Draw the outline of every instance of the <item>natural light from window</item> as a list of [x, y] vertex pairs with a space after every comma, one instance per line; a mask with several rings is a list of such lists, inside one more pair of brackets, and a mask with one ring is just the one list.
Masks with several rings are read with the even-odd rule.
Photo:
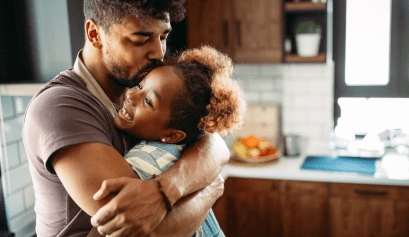
[[383, 0], [373, 1], [375, 0], [347, 0], [346, 23], [345, 81], [347, 85], [353, 86], [362, 85], [387, 85], [389, 81], [390, 47], [391, 1]]
[[338, 103], [341, 109], [341, 116], [337, 121], [338, 126], [345, 128], [347, 128], [356, 134], [379, 133], [387, 129], [391, 130], [394, 129], [401, 129], [409, 133], [409, 99], [407, 98], [339, 98]]

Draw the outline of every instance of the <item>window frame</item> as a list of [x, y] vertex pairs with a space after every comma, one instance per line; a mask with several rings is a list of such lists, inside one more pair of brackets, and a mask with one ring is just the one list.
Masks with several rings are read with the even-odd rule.
[[405, 0], [391, 0], [391, 21], [390, 66], [390, 77], [388, 85], [370, 86], [347, 86], [345, 82], [345, 53], [346, 31], [346, 14], [347, 0], [334, 0], [333, 27], [333, 37], [334, 41], [333, 48], [334, 70], [334, 126], [337, 126], [337, 121], [341, 114], [340, 108], [337, 101], [341, 97], [381, 98], [409, 98], [409, 11], [404, 11], [409, 8], [409, 1]]

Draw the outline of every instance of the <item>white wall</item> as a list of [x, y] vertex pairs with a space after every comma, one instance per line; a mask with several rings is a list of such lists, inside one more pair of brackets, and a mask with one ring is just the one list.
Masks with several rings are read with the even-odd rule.
[[275, 65], [239, 64], [234, 64], [234, 77], [239, 80], [245, 92], [249, 104], [264, 104], [275, 103], [281, 105], [281, 110], [282, 130], [284, 135], [289, 134], [297, 134], [301, 136], [301, 148], [303, 152], [310, 154], [326, 154], [330, 152], [328, 142], [330, 131], [333, 126], [333, 93], [334, 89], [333, 84], [333, 66], [325, 64], [279, 64]]

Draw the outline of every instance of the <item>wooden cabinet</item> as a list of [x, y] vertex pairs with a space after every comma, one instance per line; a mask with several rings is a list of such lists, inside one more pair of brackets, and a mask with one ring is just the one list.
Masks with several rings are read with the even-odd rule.
[[188, 12], [187, 19], [187, 42], [188, 48], [198, 47], [202, 44], [209, 44], [214, 46], [221, 51], [228, 54], [236, 63], [278, 63], [282, 62], [283, 54], [282, 29], [283, 25], [282, 8], [283, 0], [257, 0], [253, 1], [231, 0], [189, 0], [187, 7]]
[[327, 228], [327, 219], [328, 187], [327, 183], [291, 181], [283, 181], [281, 184], [281, 199], [283, 230], [283, 237], [297, 237], [301, 236], [308, 237], [316, 237], [327, 236], [328, 231]]
[[400, 236], [405, 237], [409, 236], [409, 188], [401, 187], [380, 186], [352, 184], [330, 184], [330, 188], [331, 192], [329, 210], [330, 216], [331, 236], [336, 237], [346, 236], [353, 237], [370, 237]]
[[317, 237], [324, 236], [339, 237], [343, 236], [354, 237], [409, 237], [409, 187], [332, 183], [297, 181], [238, 178], [227, 178], [225, 185], [225, 192], [223, 196], [213, 207], [215, 214], [226, 236], [244, 236]]
[[280, 236], [281, 220], [280, 221], [279, 189], [278, 181], [274, 180], [254, 179], [249, 179], [235, 178], [230, 185], [227, 195], [228, 231], [227, 229], [228, 236], [243, 237], [254, 236], [263, 237]]
[[234, 17], [233, 1], [221, 0], [187, 0], [187, 6], [188, 11], [187, 20], [187, 44], [188, 48], [196, 48], [203, 44], [209, 44], [215, 47], [222, 52], [227, 54], [232, 57], [233, 53], [233, 28], [234, 26], [232, 20]]

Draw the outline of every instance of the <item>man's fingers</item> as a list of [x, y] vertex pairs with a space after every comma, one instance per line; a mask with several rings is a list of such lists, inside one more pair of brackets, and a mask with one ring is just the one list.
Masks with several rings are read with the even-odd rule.
[[106, 197], [111, 193], [114, 192], [118, 192], [123, 186], [126, 181], [124, 178], [119, 178], [115, 179], [112, 179], [104, 180], [102, 184], [100, 189], [93, 195], [93, 198], [96, 200], [101, 200]]
[[98, 211], [91, 219], [91, 224], [95, 227], [106, 224], [109, 221], [116, 216], [117, 212], [118, 209], [116, 208], [111, 207], [113, 204], [113, 200], [110, 201], [112, 202], [110, 202], [98, 210]]
[[115, 218], [101, 226], [97, 227], [98, 232], [102, 235], [105, 236], [109, 235], [110, 236], [118, 236], [113, 234], [114, 233], [119, 231], [122, 233], [124, 232], [123, 228], [127, 226], [123, 226], [123, 225], [122, 221], [119, 221], [120, 217], [118, 216], [115, 217]]

